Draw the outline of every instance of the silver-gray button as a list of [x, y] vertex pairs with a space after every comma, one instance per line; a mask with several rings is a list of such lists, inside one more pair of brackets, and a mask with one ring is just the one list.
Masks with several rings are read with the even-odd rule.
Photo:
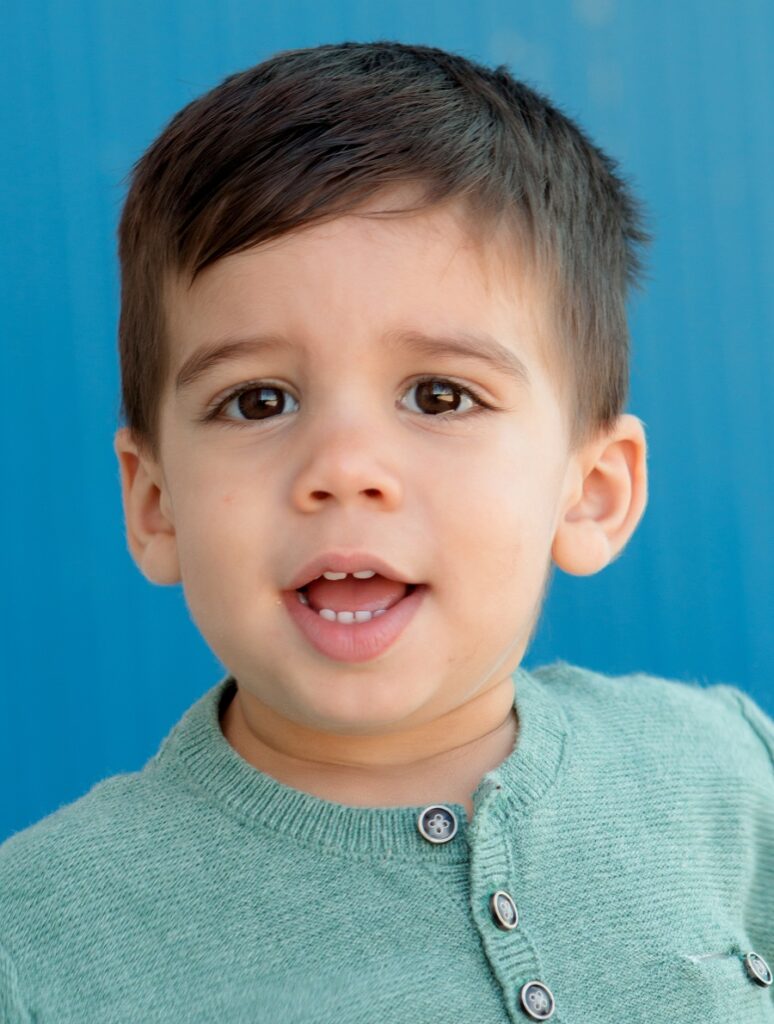
[[771, 986], [773, 978], [772, 972], [768, 964], [764, 958], [755, 952], [749, 952], [745, 956], [743, 961], [748, 974], [754, 982], [762, 986]]
[[428, 841], [432, 843], [446, 843], [456, 835], [457, 829], [457, 818], [451, 809], [444, 805], [431, 805], [421, 812], [418, 819], [418, 828], [421, 835]]
[[554, 1014], [555, 1004], [553, 995], [546, 985], [539, 981], [533, 980], [524, 984], [520, 991], [521, 1006], [530, 1018], [541, 1021], [548, 1019]]
[[498, 890], [490, 897], [490, 910], [495, 923], [500, 929], [508, 931], [516, 928], [518, 924], [518, 912], [515, 903], [510, 895], [506, 892], [502, 890]]

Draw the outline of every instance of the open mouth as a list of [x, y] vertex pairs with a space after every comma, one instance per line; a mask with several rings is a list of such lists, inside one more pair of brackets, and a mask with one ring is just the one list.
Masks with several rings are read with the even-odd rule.
[[370, 578], [364, 579], [347, 575], [345, 579], [332, 580], [320, 577], [296, 590], [300, 603], [326, 620], [349, 623], [366, 622], [385, 614], [388, 610], [412, 594], [420, 585], [401, 583], [377, 574], [373, 574]]

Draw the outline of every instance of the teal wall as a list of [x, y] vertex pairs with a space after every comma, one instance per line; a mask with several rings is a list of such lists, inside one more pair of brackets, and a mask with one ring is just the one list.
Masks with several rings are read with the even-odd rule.
[[279, 50], [336, 41], [384, 38], [442, 46], [492, 65], [501, 62], [551, 96], [618, 160], [649, 207], [655, 239], [648, 288], [632, 307], [633, 353], [630, 410], [645, 421], [649, 440], [650, 504], [623, 557], [595, 577], [575, 578], [557, 572], [538, 635], [524, 663], [530, 666], [560, 658], [611, 673], [641, 670], [673, 678], [738, 684], [773, 714], [774, 443], [771, 408], [774, 385], [774, 168], [773, 98], [774, 6], [764, 0], [555, 0], [439, 0], [435, 2], [204, 0], [6, 0], [3, 14], [0, 183], [0, 418], [2, 588], [0, 592], [0, 839], [77, 797], [106, 775], [140, 768], [184, 709], [222, 673], [188, 616], [180, 588], [154, 588], [139, 574], [126, 551], [113, 439], [118, 408], [116, 227], [127, 171], [176, 110], [226, 76]]

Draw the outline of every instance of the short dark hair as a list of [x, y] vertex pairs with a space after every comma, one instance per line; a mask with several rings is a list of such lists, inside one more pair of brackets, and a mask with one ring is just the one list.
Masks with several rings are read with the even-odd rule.
[[565, 383], [571, 451], [611, 427], [624, 408], [629, 387], [629, 336], [625, 306], [629, 287], [641, 283], [640, 249], [651, 239], [643, 227], [642, 207], [618, 172], [618, 164], [593, 144], [581, 128], [538, 91], [515, 79], [504, 64], [492, 69], [439, 48], [388, 41], [329, 44], [280, 52], [251, 68], [232, 75], [179, 111], [135, 164], [118, 228], [121, 283], [119, 338], [123, 418], [140, 447], [159, 457], [159, 401], [170, 371], [164, 295], [169, 274], [187, 277], [189, 283], [214, 261], [299, 228], [354, 211], [372, 197], [399, 185], [420, 185], [423, 199], [404, 213], [459, 199], [472, 233], [481, 242], [503, 228], [549, 282], [557, 336], [556, 355]]

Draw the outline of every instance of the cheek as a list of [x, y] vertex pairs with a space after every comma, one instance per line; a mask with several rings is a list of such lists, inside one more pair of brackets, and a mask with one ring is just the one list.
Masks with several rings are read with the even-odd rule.
[[439, 561], [453, 592], [463, 593], [468, 580], [467, 592], [476, 595], [476, 604], [498, 618], [512, 614], [517, 617], [532, 609], [543, 585], [550, 558], [557, 480], [551, 465], [537, 450], [537, 446], [512, 442], [493, 447], [485, 458], [471, 458], [465, 473], [452, 488], [433, 491], [433, 511], [430, 517], [437, 524], [436, 539], [439, 550]]
[[473, 451], [452, 479], [447, 477], [446, 487], [436, 483], [430, 493], [438, 518], [466, 540], [466, 548], [472, 543], [501, 550], [503, 554], [540, 543], [546, 544], [551, 530], [557, 487], [556, 475], [550, 462], [541, 456], [537, 446], [526, 439], [515, 439], [512, 433], [501, 438], [500, 442], [477, 452]]
[[224, 664], [228, 664], [241, 643], [259, 647], [272, 642], [266, 631], [274, 620], [272, 602], [279, 600], [277, 592], [281, 584], [276, 563], [277, 545], [272, 545], [271, 538], [276, 535], [276, 524], [269, 521], [264, 502], [233, 488], [214, 488], [211, 481], [207, 484], [211, 489], [206, 503], [191, 499], [181, 520], [178, 541], [184, 598], [191, 617], [208, 646]]
[[266, 540], [271, 534], [265, 502], [247, 490], [234, 487], [233, 478], [220, 480], [214, 473], [204, 478], [190, 477], [181, 500], [176, 503], [176, 531], [182, 578], [187, 600], [205, 614], [225, 615], [237, 605], [247, 599], [251, 589], [256, 590], [277, 571], [269, 565], [271, 552]]

